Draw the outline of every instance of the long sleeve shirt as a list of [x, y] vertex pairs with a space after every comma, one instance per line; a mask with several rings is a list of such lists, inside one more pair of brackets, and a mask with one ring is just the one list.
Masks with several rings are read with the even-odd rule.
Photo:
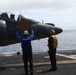
[[23, 51], [31, 51], [32, 50], [31, 41], [33, 39], [34, 35], [34, 31], [32, 29], [32, 32], [30, 36], [26, 36], [26, 35], [23, 37], [20, 36], [18, 32], [19, 31], [16, 31], [16, 35], [17, 37], [21, 42], [21, 46]]

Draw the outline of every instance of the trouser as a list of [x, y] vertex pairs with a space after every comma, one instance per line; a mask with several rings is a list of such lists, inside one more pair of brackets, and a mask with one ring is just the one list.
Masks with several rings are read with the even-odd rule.
[[23, 57], [24, 65], [25, 73], [28, 74], [28, 64], [29, 62], [30, 72], [31, 73], [33, 73], [33, 60], [32, 55], [32, 51], [29, 52], [23, 51]]
[[56, 63], [56, 48], [51, 48], [53, 49], [49, 49], [49, 53], [48, 51], [50, 59], [52, 68], [56, 69], [57, 68]]

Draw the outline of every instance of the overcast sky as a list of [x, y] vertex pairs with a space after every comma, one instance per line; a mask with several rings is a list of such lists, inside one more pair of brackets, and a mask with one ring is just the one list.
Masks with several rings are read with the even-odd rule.
[[76, 30], [76, 0], [1, 0], [0, 3], [0, 12], [4, 12], [6, 11], [11, 12], [15, 12], [20, 13], [24, 15], [26, 17], [33, 18], [31, 19], [37, 20], [41, 22], [41, 20], [44, 20], [45, 24], [46, 22], [50, 23], [54, 23], [57, 27], [60, 27], [64, 30]]

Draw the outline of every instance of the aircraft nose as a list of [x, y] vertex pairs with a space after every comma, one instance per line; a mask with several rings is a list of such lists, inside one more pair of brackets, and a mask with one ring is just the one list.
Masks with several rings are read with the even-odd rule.
[[54, 29], [56, 34], [58, 34], [62, 32], [63, 30], [62, 29], [58, 27], [54, 27], [53, 29]]
[[50, 33], [48, 32], [52, 29], [55, 30], [55, 34], [58, 34], [62, 32], [63, 30], [61, 28], [54, 26], [48, 26], [47, 28], [46, 26], [46, 31], [48, 35]]

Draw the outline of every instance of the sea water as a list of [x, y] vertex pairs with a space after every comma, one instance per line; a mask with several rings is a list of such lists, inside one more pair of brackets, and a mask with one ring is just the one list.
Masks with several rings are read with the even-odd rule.
[[[65, 30], [60, 34], [56, 35], [58, 39], [58, 45], [57, 49], [58, 51], [61, 50], [76, 50], [76, 30]], [[32, 44], [33, 52], [44, 52], [48, 50], [47, 44], [48, 42], [48, 36], [47, 38], [41, 39], [36, 40], [32, 41]], [[12, 53], [21, 52], [22, 51], [21, 46], [21, 44], [19, 43], [15, 44], [6, 46], [0, 46], [0, 54], [5, 53]]]

